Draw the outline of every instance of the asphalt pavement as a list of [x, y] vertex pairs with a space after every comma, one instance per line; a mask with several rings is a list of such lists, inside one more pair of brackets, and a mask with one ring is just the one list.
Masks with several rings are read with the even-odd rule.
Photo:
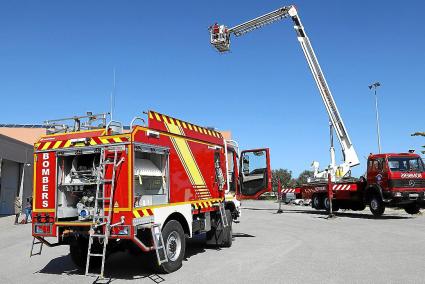
[[[244, 201], [241, 222], [233, 225], [233, 246], [229, 248], [217, 249], [205, 246], [202, 238], [189, 241], [185, 260], [181, 269], [171, 274], [158, 275], [146, 268], [143, 258], [124, 253], [116, 253], [108, 259], [105, 266], [106, 274], [110, 283], [200, 283], [424, 283], [425, 216], [421, 215], [413, 216], [407, 214], [402, 210], [387, 210], [382, 218], [374, 219], [368, 209], [362, 212], [347, 211], [337, 213], [337, 218], [327, 219], [327, 214], [302, 206], [284, 205], [282, 214], [277, 214], [277, 204], [272, 201]], [[13, 216], [0, 217], [0, 283], [92, 283], [97, 279], [88, 277], [71, 262], [68, 246], [44, 248], [41, 256], [29, 257], [32, 239], [30, 225], [13, 225]]]

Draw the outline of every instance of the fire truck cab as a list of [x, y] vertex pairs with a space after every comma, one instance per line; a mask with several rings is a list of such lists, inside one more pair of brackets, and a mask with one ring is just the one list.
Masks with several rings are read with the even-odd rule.
[[363, 179], [365, 191], [364, 197], [369, 205], [372, 212], [376, 215], [382, 215], [386, 207], [399, 207], [404, 208], [407, 213], [412, 214], [417, 214], [421, 208], [425, 207], [425, 166], [420, 156], [413, 153], [387, 153], [383, 154], [371, 154], [368, 159], [366, 179]]
[[[232, 243], [232, 221], [240, 217], [240, 199], [256, 198], [265, 192], [271, 190], [271, 178], [269, 148], [240, 151], [236, 142], [224, 140], [220, 132], [149, 110], [147, 126], [141, 118], [134, 118], [127, 132], [120, 123], [112, 121], [106, 124], [106, 115], [100, 116], [101, 125], [93, 126], [99, 116], [92, 115], [70, 118], [75, 122], [73, 127], [66, 127], [61, 120], [49, 121], [49, 134], [43, 137], [35, 144], [34, 165], [34, 203], [32, 233], [34, 237], [31, 255], [37, 254], [35, 247], [39, 244], [40, 252], [43, 244], [48, 246], [69, 245], [72, 260], [89, 274], [96, 269], [95, 275], [103, 277], [105, 260], [112, 252], [120, 250], [141, 251], [152, 255], [154, 267], [165, 273], [173, 272], [181, 267], [185, 251], [185, 238], [200, 234], [206, 234], [207, 243], [218, 246], [230, 247]], [[142, 120], [142, 125], [133, 124], [137, 119]]]

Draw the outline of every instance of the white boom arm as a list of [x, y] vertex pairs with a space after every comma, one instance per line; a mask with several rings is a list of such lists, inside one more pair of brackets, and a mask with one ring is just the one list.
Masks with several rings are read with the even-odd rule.
[[[211, 40], [211, 44], [220, 52], [225, 52], [230, 50], [230, 35], [240, 36], [253, 30], [282, 19], [290, 17], [293, 21], [295, 30], [310, 69], [315, 80], [329, 117], [331, 123], [337, 134], [342, 149], [344, 162], [340, 165], [336, 167], [333, 147], [331, 147], [331, 164], [329, 167], [333, 179], [345, 176], [350, 170], [350, 168], [359, 164], [359, 160], [348, 134], [335, 102], [308, 37], [307, 36], [296, 9], [295, 5], [289, 5], [281, 8], [236, 26], [229, 29], [223, 25], [214, 25], [210, 28]], [[313, 161], [313, 166], [315, 170], [315, 178], [326, 178], [326, 172], [318, 172], [318, 163]]]

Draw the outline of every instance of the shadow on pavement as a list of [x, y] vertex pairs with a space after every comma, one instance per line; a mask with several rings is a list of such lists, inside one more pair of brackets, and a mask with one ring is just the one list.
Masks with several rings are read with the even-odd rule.
[[[146, 278], [151, 280], [155, 283], [160, 283], [166, 280], [159, 275], [154, 274], [147, 264], [149, 262], [149, 258], [144, 255], [138, 256], [134, 256], [127, 253], [119, 252], [112, 255], [107, 260], [105, 264], [105, 279], [94, 279], [93, 283], [111, 283], [117, 279], [134, 280]], [[84, 275], [84, 271], [76, 266], [72, 261], [70, 255], [64, 255], [51, 260], [46, 266], [35, 273], [66, 275]]]
[[252, 238], [256, 236], [244, 233], [233, 233], [233, 238]]
[[[105, 279], [94, 279], [94, 283], [111, 283], [117, 280], [128, 280], [149, 279], [155, 283], [160, 283], [166, 281], [161, 275], [155, 274], [151, 264], [152, 262], [150, 255], [140, 253], [140, 255], [133, 255], [127, 252], [118, 252], [111, 255], [105, 262]], [[35, 273], [64, 275], [84, 275], [85, 271], [77, 267], [72, 261], [70, 255], [63, 255], [53, 259], [43, 268]], [[184, 258], [184, 262], [188, 261], [191, 257], [204, 252], [207, 250], [221, 250], [221, 248], [213, 246], [208, 246], [205, 242], [205, 234], [202, 234], [191, 239], [187, 239], [186, 248], [186, 253]], [[234, 233], [233, 238], [255, 237], [255, 236], [243, 233]]]
[[[393, 219], [410, 219], [413, 217], [409, 216], [402, 216], [388, 215], [384, 215], [380, 217], [376, 217], [371, 214], [358, 213], [350, 212], [334, 212], [334, 216], [344, 218], [365, 219], [374, 219], [378, 220]], [[308, 210], [297, 209], [293, 210], [288, 210], [282, 209], [283, 213], [298, 213], [302, 214], [319, 215], [322, 215], [317, 217], [318, 218], [326, 218], [327, 220], [328, 214], [328, 213], [324, 211]], [[273, 210], [276, 211], [278, 210]]]
[[254, 208], [242, 207], [242, 210], [246, 210], [259, 211], [277, 211], [277, 209], [267, 208]]

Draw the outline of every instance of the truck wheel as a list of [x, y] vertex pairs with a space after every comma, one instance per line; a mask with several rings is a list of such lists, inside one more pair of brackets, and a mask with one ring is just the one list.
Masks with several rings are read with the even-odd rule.
[[[76, 266], [82, 269], [86, 268], [87, 257], [88, 245], [89, 239], [81, 237], [72, 241], [70, 244], [70, 255], [72, 260]], [[97, 257], [91, 257], [90, 260], [90, 268], [98, 269], [101, 265], [101, 258]], [[95, 243], [92, 246], [92, 253], [102, 253], [102, 247]]]
[[379, 195], [376, 194], [372, 196], [369, 203], [370, 210], [374, 216], [378, 217], [383, 215], [384, 211], [385, 211], [385, 207]]
[[232, 232], [232, 225], [233, 221], [230, 210], [226, 210], [226, 217], [228, 221], [228, 227], [224, 228], [224, 237], [222, 245], [222, 247], [226, 247], [228, 248], [232, 246], [233, 237]]
[[[70, 243], [70, 254], [71, 258], [75, 265], [82, 269], [85, 269], [87, 257], [88, 245], [88, 240], [86, 239], [82, 239], [78, 238], [80, 239], [75, 240]], [[86, 240], [84, 241], [81, 240]]]
[[180, 223], [176, 220], [172, 220], [167, 223], [162, 230], [162, 234], [167, 255], [168, 261], [162, 264], [156, 269], [162, 273], [170, 273], [175, 271], [181, 268], [183, 259], [185, 254], [185, 249], [186, 243], [184, 231]]
[[321, 199], [318, 194], [314, 194], [316, 195], [313, 195], [312, 200], [312, 208], [316, 209], [317, 210], [321, 208]]
[[219, 214], [215, 215], [216, 216], [211, 226], [211, 230], [206, 233], [207, 246], [208, 245], [216, 247], [230, 247], [232, 244], [233, 239], [232, 232], [232, 220], [233, 220], [231, 216], [230, 210], [226, 210], [226, 215], [228, 222], [229, 226], [225, 228], [224, 229], [221, 223], [221, 218]]
[[404, 208], [406, 212], [407, 213], [413, 215], [418, 214], [420, 211], [420, 207], [416, 204], [411, 204], [409, 205]]
[[325, 210], [329, 212], [330, 210], [330, 204], [328, 196], [326, 196], [325, 198], [324, 196], [323, 202], [323, 206]]

